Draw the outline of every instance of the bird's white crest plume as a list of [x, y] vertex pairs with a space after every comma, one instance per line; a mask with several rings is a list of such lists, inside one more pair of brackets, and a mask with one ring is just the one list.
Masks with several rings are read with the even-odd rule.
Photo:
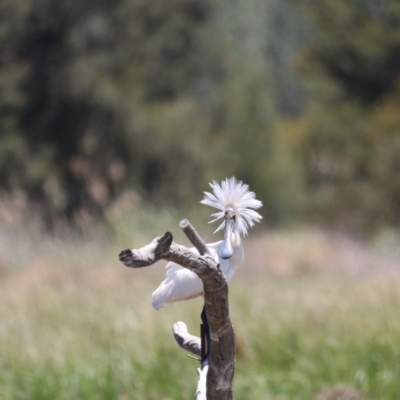
[[[205, 192], [205, 196], [201, 203], [216, 208], [220, 211], [211, 215], [216, 219], [209, 222], [212, 223], [224, 217], [225, 211], [232, 209], [236, 214], [236, 222], [239, 233], [246, 237], [248, 228], [253, 226], [255, 222], [259, 222], [263, 217], [253, 209], [259, 209], [263, 203], [255, 198], [255, 193], [249, 190], [249, 186], [245, 184], [241, 181], [237, 181], [236, 177], [231, 177], [222, 181], [221, 186], [215, 181], [209, 184], [213, 190], [213, 193]], [[216, 230], [214, 233], [224, 228], [225, 224], [225, 220]]]
[[[224, 180], [220, 185], [214, 181], [210, 185], [213, 190], [212, 194], [205, 191], [205, 195], [201, 203], [218, 209], [218, 213], [212, 214], [215, 218], [211, 223], [223, 217], [224, 221], [216, 231], [224, 229], [225, 240], [207, 244], [208, 249], [218, 258], [220, 269], [227, 282], [232, 278], [237, 268], [244, 262], [244, 249], [240, 235], [247, 235], [247, 229], [263, 218], [254, 210], [260, 208], [262, 204], [249, 189], [247, 185], [233, 177]], [[167, 267], [167, 273], [165, 279], [154, 292], [152, 296], [152, 306], [157, 310], [171, 303], [195, 298], [203, 294], [203, 283], [195, 273], [173, 262], [168, 262]]]

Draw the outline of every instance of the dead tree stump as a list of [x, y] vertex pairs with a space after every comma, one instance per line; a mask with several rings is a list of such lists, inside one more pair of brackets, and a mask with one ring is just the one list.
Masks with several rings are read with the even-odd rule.
[[[210, 332], [210, 349], [209, 358], [203, 363], [201, 372], [199, 369], [199, 379], [196, 394], [196, 400], [232, 400], [232, 384], [234, 372], [234, 364], [235, 344], [234, 333], [229, 314], [228, 289], [227, 283], [219, 268], [217, 255], [211, 253], [204, 242], [187, 220], [182, 220], [180, 226], [200, 254], [194, 252], [184, 246], [174, 243], [172, 233], [166, 232], [163, 236], [156, 238], [148, 245], [139, 249], [121, 251], [118, 258], [125, 266], [135, 268], [147, 267], [162, 259], [174, 262], [194, 272], [203, 281], [205, 306]], [[200, 339], [188, 333], [186, 326], [183, 322], [177, 322], [173, 327], [174, 336], [177, 342], [182, 348], [200, 356], [201, 348]]]

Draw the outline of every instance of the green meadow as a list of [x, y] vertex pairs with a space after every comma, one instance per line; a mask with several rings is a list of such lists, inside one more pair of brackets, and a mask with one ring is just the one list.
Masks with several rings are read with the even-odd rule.
[[[151, 307], [151, 293], [164, 277], [164, 263], [140, 270], [128, 269], [118, 262], [118, 252], [132, 244], [128, 239], [142, 245], [150, 238], [151, 228], [144, 236], [109, 239], [88, 237], [81, 238], [65, 235], [62, 241], [59, 237], [8, 236], [10, 242], [1, 249], [6, 251], [1, 269], [0, 314], [0, 398], [4, 400], [91, 399], [180, 400], [193, 398], [197, 381], [198, 362], [190, 358], [174, 341], [170, 327], [179, 320], [186, 322], [192, 334], [198, 332], [202, 303], [200, 299], [175, 304], [156, 312]], [[245, 242], [246, 260], [230, 284], [230, 308], [236, 334], [236, 366], [233, 390], [235, 399], [268, 400], [311, 400], [330, 389], [340, 387], [357, 390], [361, 398], [391, 400], [400, 399], [400, 278], [396, 270], [399, 264], [394, 250], [390, 257], [382, 246], [366, 245], [345, 237], [308, 229], [253, 233]]]

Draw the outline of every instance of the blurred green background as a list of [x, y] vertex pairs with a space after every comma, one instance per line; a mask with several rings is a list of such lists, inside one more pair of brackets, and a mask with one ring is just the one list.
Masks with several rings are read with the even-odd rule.
[[217, 241], [207, 223], [210, 210], [198, 204], [211, 179], [219, 181], [233, 175], [249, 184], [263, 203], [263, 221], [246, 242], [246, 262], [231, 284], [231, 309], [238, 339], [237, 366], [234, 389], [236, 399], [314, 399], [333, 399], [341, 391], [360, 398], [394, 400], [400, 397], [400, 327], [398, 319], [400, 293], [400, 3], [396, 0], [248, 0], [244, 1], [190, 0], [151, 1], [141, 0], [1, 0], [0, 5], [0, 337], [0, 399], [184, 399], [194, 395], [197, 366], [176, 347], [169, 329], [180, 318], [196, 333], [201, 300], [175, 305], [156, 313], [150, 308], [150, 294], [165, 275], [160, 267], [150, 271], [125, 271], [116, 260], [120, 249], [139, 246], [170, 229], [178, 241], [188, 244], [177, 226], [180, 219], [189, 218], [207, 240]]
[[238, 2], [177, 0], [152, 2], [136, 0], [91, 1], [3, 0], [1, 4], [0, 107], [1, 116], [0, 179], [2, 197], [20, 212], [39, 215], [51, 227], [60, 217], [76, 222], [83, 211], [102, 219], [117, 201], [132, 197], [159, 206], [186, 206], [198, 200], [208, 181], [234, 175], [248, 183], [265, 205], [264, 219], [274, 224], [305, 218], [337, 225], [363, 235], [383, 226], [398, 227], [400, 222], [399, 136], [400, 70], [400, 5], [394, 0], [313, 1], [275, 0]]

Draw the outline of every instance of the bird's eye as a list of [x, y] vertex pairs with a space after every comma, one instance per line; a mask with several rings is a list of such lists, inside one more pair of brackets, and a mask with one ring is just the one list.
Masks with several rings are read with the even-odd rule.
[[225, 219], [229, 218], [235, 220], [236, 218], [236, 213], [231, 210], [227, 210], [225, 213]]

